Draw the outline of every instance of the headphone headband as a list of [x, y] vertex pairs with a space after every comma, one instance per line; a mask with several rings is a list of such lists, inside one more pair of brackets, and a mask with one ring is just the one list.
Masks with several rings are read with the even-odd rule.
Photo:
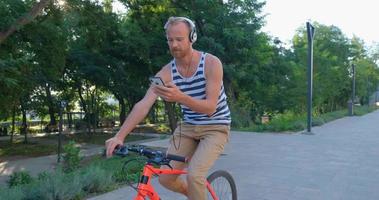
[[189, 37], [189, 41], [192, 43], [194, 43], [197, 39], [196, 27], [194, 22], [188, 18], [184, 17], [170, 17], [166, 23], [165, 23], [164, 27], [165, 31], [171, 23], [172, 24], [176, 22], [185, 22], [188, 26], [190, 30]]

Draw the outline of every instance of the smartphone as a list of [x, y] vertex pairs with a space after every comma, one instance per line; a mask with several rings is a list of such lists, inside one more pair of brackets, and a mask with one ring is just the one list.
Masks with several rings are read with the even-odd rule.
[[155, 77], [157, 76], [153, 77], [149, 77], [149, 79], [151, 83], [156, 85], [165, 86], [163, 80], [159, 77]]

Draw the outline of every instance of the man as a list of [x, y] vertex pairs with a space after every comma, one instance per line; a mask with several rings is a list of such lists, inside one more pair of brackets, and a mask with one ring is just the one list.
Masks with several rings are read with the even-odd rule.
[[[107, 152], [107, 156], [111, 156], [113, 151], [116, 146], [122, 144], [125, 138], [139, 122], [143, 120], [156, 100], [158, 96], [169, 102], [176, 102], [180, 104], [183, 114], [184, 123], [177, 127], [171, 139], [168, 153], [187, 157], [191, 158], [189, 164], [182, 163], [174, 161], [170, 163], [173, 168], [180, 169], [188, 167], [187, 181], [182, 180], [178, 175], [160, 175], [159, 180], [162, 185], [171, 190], [185, 195], [191, 200], [204, 200], [207, 198], [205, 182], [205, 178], [209, 170], [219, 156], [228, 140], [229, 136], [231, 119], [222, 80], [223, 74], [222, 64], [218, 58], [210, 54], [203, 53], [192, 48], [192, 45], [197, 39], [195, 24], [187, 18], [181, 17], [170, 17], [164, 27], [170, 52], [174, 58], [171, 62], [164, 66], [157, 74], [164, 82], [166, 86], [152, 85], [148, 90], [144, 98], [136, 104], [118, 132], [114, 137], [106, 141]], [[162, 168], [167, 168], [167, 166], [162, 166]]]

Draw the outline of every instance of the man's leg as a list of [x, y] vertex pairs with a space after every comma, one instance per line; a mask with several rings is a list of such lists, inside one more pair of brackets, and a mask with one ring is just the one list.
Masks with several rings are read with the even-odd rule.
[[[187, 157], [191, 157], [196, 148], [198, 144], [198, 141], [191, 137], [192, 128], [185, 126], [181, 127], [178, 127], [175, 132], [170, 141], [170, 145], [167, 152], [170, 154], [178, 155]], [[172, 191], [183, 194], [187, 196], [187, 182], [181, 179], [180, 175], [159, 175], [159, 181], [163, 186]], [[171, 161], [170, 164], [175, 169], [184, 169], [188, 165], [185, 163], [175, 161]], [[169, 169], [169, 166], [161, 166], [162, 169]]]
[[200, 141], [194, 154], [193, 155], [189, 164], [187, 179], [188, 187], [188, 196], [190, 200], [206, 200], [207, 197], [205, 180], [209, 170], [222, 152], [223, 152], [225, 144], [228, 142], [229, 134], [230, 130], [229, 126], [223, 125], [206, 125], [202, 126], [198, 126], [196, 133], [200, 136]]

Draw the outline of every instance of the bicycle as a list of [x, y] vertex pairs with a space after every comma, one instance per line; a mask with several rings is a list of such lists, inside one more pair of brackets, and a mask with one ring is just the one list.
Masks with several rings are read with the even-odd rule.
[[[148, 158], [148, 159], [143, 168], [143, 171], [136, 189], [137, 194], [134, 200], [143, 200], [147, 197], [152, 200], [161, 200], [158, 194], [151, 183], [151, 178], [155, 175], [165, 174], [178, 175], [185, 174], [188, 172], [185, 170], [180, 170], [172, 168], [169, 163], [171, 160], [175, 161], [184, 162], [188, 162], [187, 158], [178, 155], [166, 154], [157, 150], [152, 150], [148, 149], [143, 146], [118, 146], [115, 150], [113, 154], [124, 157], [124, 156], [128, 155], [129, 151], [137, 153]], [[237, 192], [235, 183], [233, 178], [227, 171], [221, 170], [217, 170], [207, 177], [206, 182], [206, 186], [209, 193], [208, 200], [210, 196], [212, 200], [237, 200]], [[170, 167], [170, 169], [162, 169], [158, 168], [162, 165], [166, 165]], [[158, 166], [159, 167], [154, 167], [154, 164]]]

